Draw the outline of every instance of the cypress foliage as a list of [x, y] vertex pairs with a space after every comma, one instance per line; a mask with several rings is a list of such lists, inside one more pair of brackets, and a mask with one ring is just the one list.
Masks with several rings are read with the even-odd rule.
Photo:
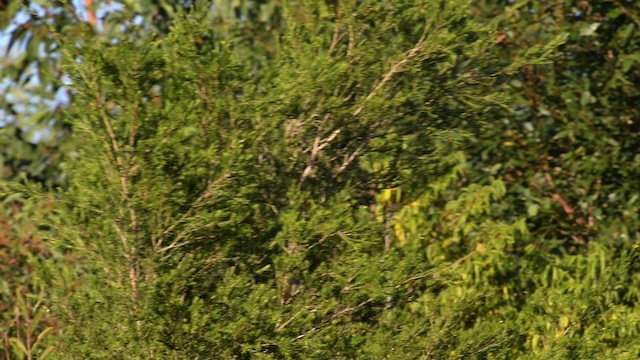
[[[418, 308], [428, 288], [445, 286], [456, 278], [449, 273], [469, 260], [472, 242], [434, 261], [425, 243], [415, 242], [405, 248], [393, 245], [390, 217], [409, 203], [421, 200], [433, 177], [447, 174], [455, 160], [448, 154], [465, 142], [465, 134], [483, 124], [487, 111], [503, 99], [491, 89], [521, 65], [543, 61], [552, 47], [539, 47], [508, 63], [495, 56], [495, 31], [471, 19], [463, 2], [426, 1], [320, 3], [309, 1], [283, 7], [285, 23], [273, 57], [256, 76], [243, 52], [210, 25], [205, 6], [176, 19], [166, 39], [129, 35], [108, 43], [91, 37], [63, 39], [63, 52], [76, 96], [71, 109], [74, 135], [79, 139], [78, 159], [65, 165], [71, 183], [54, 216], [61, 233], [52, 241], [77, 253], [82, 260], [71, 273], [59, 274], [52, 308], [66, 326], [57, 350], [62, 358], [262, 358], [340, 358], [445, 354], [458, 344], [447, 317], [466, 317], [455, 329], [471, 326], [475, 318], [466, 310], [481, 293], [457, 298], [458, 305], [439, 316]], [[478, 239], [511, 237], [511, 225], [481, 222]], [[470, 189], [466, 196], [444, 210], [464, 212], [481, 189]], [[383, 195], [395, 187], [407, 193], [392, 203]], [[453, 222], [451, 233], [466, 232], [466, 223]], [[479, 343], [459, 351], [487, 353]], [[80, 288], [70, 289], [73, 278], [83, 279]], [[489, 207], [489, 197], [475, 206]], [[484, 209], [471, 212], [482, 217]]]

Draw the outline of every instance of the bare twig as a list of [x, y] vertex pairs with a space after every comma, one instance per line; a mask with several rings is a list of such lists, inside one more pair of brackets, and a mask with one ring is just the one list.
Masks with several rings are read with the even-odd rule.
[[366, 102], [372, 99], [383, 86], [397, 73], [401, 71], [405, 64], [406, 64], [414, 57], [418, 54], [423, 47], [430, 26], [427, 25], [419, 41], [415, 44], [413, 48], [406, 52], [404, 58], [392, 66], [390, 70], [384, 75], [382, 79], [366, 97], [363, 104], [356, 109], [353, 114], [353, 117], [357, 117], [364, 109]]
[[569, 219], [573, 219], [574, 217], [574, 209], [572, 208], [564, 197], [556, 192], [552, 194], [551, 198], [559, 204], [560, 204]]
[[[311, 153], [308, 160], [307, 165], [302, 174], [299, 183], [299, 188], [303, 185], [305, 180], [313, 173], [314, 169], [315, 162], [320, 152], [330, 144], [338, 135], [342, 130], [340, 127], [331, 133], [327, 138], [321, 139], [319, 134], [315, 139], [312, 146]], [[326, 114], [323, 120], [323, 124], [330, 118], [330, 114]]]
[[138, 300], [139, 296], [138, 289], [138, 279], [135, 262], [132, 258], [129, 262], [129, 274], [130, 282], [132, 289], [132, 300], [134, 304], [136, 304]]
[[316, 242], [307, 247], [307, 250], [309, 250], [323, 243], [329, 238], [335, 235], [336, 235], [336, 233], [333, 233], [323, 236]]
[[450, 270], [456, 267], [477, 252], [477, 250], [473, 250], [455, 261], [444, 267], [440, 269], [431, 269], [421, 274], [412, 276], [394, 287], [397, 289], [411, 282], [425, 278], [432, 275], [436, 274], [436, 271], [445, 271]]
[[285, 328], [288, 325], [298, 316], [304, 311], [302, 310], [300, 310], [290, 318], [282, 324], [278, 326], [275, 330], [275, 332], [278, 332]]
[[354, 307], [348, 306], [343, 309], [339, 311], [338, 311], [332, 315], [332, 319], [354, 311], [373, 301], [373, 300], [374, 299], [370, 298], [360, 303]]
[[315, 327], [310, 330], [302, 334], [298, 335], [295, 339], [295, 340], [299, 340], [303, 338], [308, 334], [314, 331], [318, 330], [319, 329]]
[[128, 180], [124, 172], [124, 163], [122, 159], [121, 154], [120, 147], [118, 142], [117, 137], [106, 112], [104, 105], [104, 100], [99, 88], [96, 87], [95, 100], [105, 128], [109, 136], [112, 147], [113, 154], [120, 172], [120, 179], [121, 185], [125, 198], [129, 198], [130, 193], [129, 192]]
[[138, 282], [136, 270], [135, 265], [135, 260], [133, 257], [133, 252], [123, 231], [115, 224], [113, 226], [116, 232], [121, 239], [123, 246], [124, 252], [124, 256], [129, 264], [129, 275], [132, 294], [131, 295], [132, 301], [134, 304], [137, 303], [139, 295], [138, 294]]
[[361, 151], [365, 148], [369, 141], [369, 140], [368, 136], [361, 144], [357, 149], [347, 156], [345, 156], [345, 158], [342, 164], [334, 170], [334, 175], [338, 175], [345, 171], [354, 160], [360, 155]]
[[338, 43], [341, 37], [340, 35], [340, 31], [341, 27], [338, 21], [341, 17], [342, 13], [341, 1], [338, 1], [336, 7], [336, 26], [329, 49], [329, 54], [331, 54], [334, 50]]
[[350, 57], [352, 54], [355, 47], [355, 36], [352, 24], [348, 26], [349, 34], [349, 41], [347, 51], [347, 57]]

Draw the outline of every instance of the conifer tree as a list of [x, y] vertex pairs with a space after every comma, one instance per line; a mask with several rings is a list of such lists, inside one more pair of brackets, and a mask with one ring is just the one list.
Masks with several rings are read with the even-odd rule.
[[[545, 60], [552, 46], [535, 48], [508, 62], [495, 55], [495, 31], [470, 17], [464, 2], [421, 1], [297, 2], [283, 6], [284, 27], [271, 59], [256, 77], [245, 53], [209, 24], [208, 5], [200, 4], [174, 21], [167, 38], [141, 37], [137, 31], [109, 43], [88, 34], [80, 40], [60, 34], [63, 54], [77, 94], [69, 116], [79, 144], [78, 159], [65, 165], [71, 182], [51, 220], [59, 231], [50, 241], [79, 255], [80, 260], [72, 272], [58, 272], [51, 308], [65, 325], [56, 353], [61, 358], [340, 358], [392, 356], [438, 356], [459, 345], [459, 354], [487, 354], [491, 348], [480, 342], [466, 345], [450, 337], [475, 320], [465, 313], [482, 292], [458, 299], [459, 305], [437, 315], [427, 310], [413, 322], [408, 319], [422, 312], [415, 305], [431, 288], [457, 281], [448, 273], [480, 251], [478, 242], [498, 236], [497, 252], [512, 241], [521, 227], [478, 220], [481, 229], [472, 242], [461, 244], [434, 263], [420, 241], [401, 246], [391, 228], [393, 214], [420, 199], [461, 158], [450, 155], [486, 120], [485, 113], [505, 99], [491, 89], [524, 64]], [[467, 210], [484, 189], [471, 189], [442, 216], [482, 216], [486, 210]], [[487, 343], [499, 338], [501, 346], [515, 340], [499, 330], [485, 334]], [[467, 229], [469, 221], [452, 223], [451, 236]], [[386, 195], [389, 189], [404, 189], [392, 202]], [[477, 204], [484, 208], [501, 193], [498, 185], [495, 195]], [[453, 328], [445, 324], [459, 316], [461, 322]]]

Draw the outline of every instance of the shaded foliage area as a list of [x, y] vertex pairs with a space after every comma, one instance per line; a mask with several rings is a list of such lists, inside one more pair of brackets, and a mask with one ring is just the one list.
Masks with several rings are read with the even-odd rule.
[[511, 184], [512, 193], [506, 213], [528, 211], [532, 229], [545, 238], [561, 240], [555, 245], [547, 244], [550, 251], [562, 249], [573, 253], [604, 231], [615, 242], [627, 240], [619, 238], [636, 234], [638, 189], [635, 183], [638, 140], [637, 124], [638, 120], [638, 55], [638, 4], [634, 2], [582, 2], [562, 1], [552, 4], [519, 1], [517, 6], [505, 8], [498, 4], [486, 4], [477, 8], [490, 16], [497, 15], [502, 29], [499, 37], [507, 54], [517, 49], [547, 42], [558, 33], [565, 32], [569, 37], [567, 43], [559, 49], [559, 55], [551, 65], [527, 67], [504, 89], [514, 95], [513, 114], [499, 122], [479, 139], [476, 149], [481, 154], [478, 164]]

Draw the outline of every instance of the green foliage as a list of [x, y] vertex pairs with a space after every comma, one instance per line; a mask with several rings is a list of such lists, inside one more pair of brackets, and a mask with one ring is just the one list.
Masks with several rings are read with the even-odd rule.
[[498, 24], [501, 43], [506, 56], [523, 48], [545, 43], [560, 33], [565, 33], [568, 39], [551, 65], [525, 67], [520, 74], [502, 89], [514, 98], [511, 115], [500, 114], [503, 119], [478, 139], [474, 150], [481, 154], [477, 159], [475, 167], [486, 174], [502, 177], [507, 183], [510, 198], [504, 210], [505, 214], [527, 213], [533, 233], [547, 239], [550, 252], [559, 247], [574, 253], [604, 231], [618, 241], [626, 242], [619, 237], [634, 236], [637, 228], [636, 203], [638, 190], [636, 180], [638, 136], [637, 128], [638, 64], [633, 60], [638, 48], [638, 1], [605, 1], [599, 2], [562, 1], [545, 5], [538, 2], [520, 1], [507, 7], [488, 0], [485, 5], [478, 5], [477, 10], [491, 15]]
[[[57, 328], [56, 321], [50, 313], [48, 307], [49, 290], [39, 273], [39, 269], [46, 261], [54, 256], [52, 250], [42, 239], [37, 228], [43, 223], [42, 213], [52, 206], [51, 201], [25, 202], [21, 196], [3, 197], [0, 206], [0, 312], [0, 328], [2, 339], [0, 343], [0, 354], [7, 359], [45, 359], [52, 349], [50, 338]], [[62, 264], [59, 258], [56, 263]]]
[[[132, 357], [206, 356], [212, 352], [224, 357], [274, 356], [298, 358], [304, 353], [317, 357], [352, 357], [386, 349], [367, 346], [406, 317], [408, 302], [419, 297], [421, 284], [411, 277], [423, 272], [448, 272], [429, 263], [420, 247], [386, 251], [382, 240], [385, 227], [369, 210], [377, 190], [401, 185], [418, 194], [431, 175], [447, 171], [446, 152], [463, 141], [465, 132], [477, 129], [488, 109], [502, 100], [491, 89], [521, 64], [543, 62], [547, 48], [529, 52], [513, 63], [495, 57], [493, 30], [472, 21], [462, 3], [410, 2], [333, 5], [311, 2], [282, 8], [285, 26], [273, 59], [255, 76], [241, 44], [226, 40], [218, 28], [207, 26], [211, 20], [205, 6], [175, 20], [167, 37], [138, 41], [136, 31], [114, 43], [87, 38], [64, 42], [62, 50], [77, 95], [70, 112], [80, 160], [65, 165], [71, 182], [55, 215], [56, 227], [66, 231], [52, 242], [73, 249], [84, 261], [71, 273], [61, 275], [55, 287], [62, 289], [51, 307], [67, 326], [58, 353], [64, 357], [111, 357], [115, 353]], [[445, 209], [452, 213], [469, 204], [478, 189], [470, 188], [466, 197]], [[72, 292], [63, 284], [82, 276], [86, 278], [81, 287]], [[422, 330], [417, 325], [401, 335], [406, 340]], [[462, 248], [449, 261], [465, 255]], [[496, 231], [488, 229], [481, 236], [492, 236]], [[446, 139], [460, 139], [445, 147]]]
[[[7, 204], [25, 203], [22, 228], [38, 227], [50, 254], [27, 256], [38, 272], [27, 272], [28, 266], [3, 269], [27, 291], [3, 291], [16, 315], [2, 321], [16, 357], [26, 343], [56, 359], [116, 358], [453, 359], [636, 359], [639, 352], [639, 288], [634, 175], [635, 74], [635, 4], [616, 2], [477, 2], [470, 9], [465, 1], [403, 0], [399, 1], [290, 1], [197, 2], [187, 10], [162, 2], [131, 4], [129, 10], [112, 16], [114, 23], [123, 22], [157, 5], [171, 21], [146, 30], [151, 22], [95, 33], [81, 23], [51, 31], [60, 45], [62, 71], [71, 78], [75, 99], [63, 117], [71, 126], [75, 149], [63, 159], [69, 187], [47, 194], [27, 181], [2, 195]], [[44, 210], [36, 207], [51, 194], [57, 199]], [[43, 343], [25, 342], [26, 335], [45, 338]], [[29, 247], [17, 242], [13, 252]]]

